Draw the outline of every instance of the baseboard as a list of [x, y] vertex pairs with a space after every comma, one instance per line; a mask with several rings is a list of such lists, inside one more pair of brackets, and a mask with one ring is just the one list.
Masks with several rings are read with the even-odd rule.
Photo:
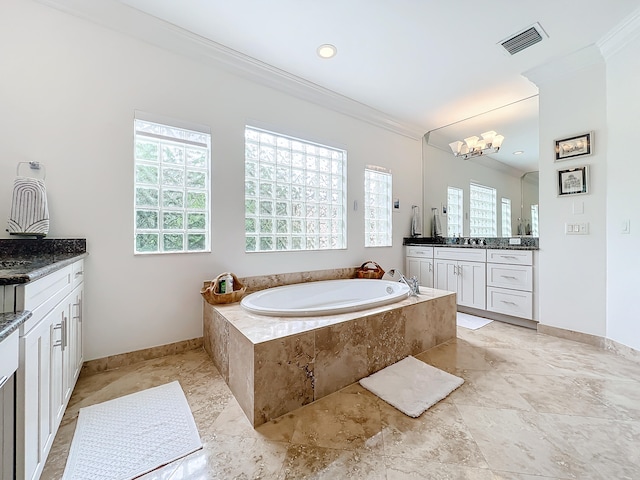
[[635, 362], [640, 363], [640, 351], [634, 349], [630, 347], [605, 337], [569, 330], [542, 324], [538, 324], [537, 329], [539, 333], [541, 333], [590, 345], [601, 349], [606, 350]]
[[187, 351], [203, 347], [203, 337], [181, 341], [169, 344], [106, 357], [87, 361], [83, 365], [80, 376], [89, 376], [97, 373], [130, 365], [146, 360], [154, 359], [173, 354], [181, 353]]

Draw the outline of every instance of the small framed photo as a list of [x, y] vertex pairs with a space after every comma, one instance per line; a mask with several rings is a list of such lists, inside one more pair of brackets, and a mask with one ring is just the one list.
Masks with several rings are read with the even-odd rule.
[[584, 166], [561, 170], [558, 170], [558, 196], [574, 195], [579, 194], [588, 194], [588, 166]]
[[572, 137], [555, 141], [555, 161], [561, 161], [570, 159], [575, 157], [591, 155], [593, 147], [593, 132], [587, 133]]

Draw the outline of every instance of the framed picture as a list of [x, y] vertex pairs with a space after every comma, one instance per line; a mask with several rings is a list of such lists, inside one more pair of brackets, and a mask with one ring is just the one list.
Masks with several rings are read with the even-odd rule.
[[575, 157], [582, 156], [591, 155], [593, 147], [593, 132], [582, 134], [577, 136], [558, 140], [555, 141], [555, 161], [561, 161], [570, 159]]
[[588, 193], [588, 166], [580, 166], [582, 167], [569, 168], [571, 169], [558, 170], [558, 196], [562, 196]]

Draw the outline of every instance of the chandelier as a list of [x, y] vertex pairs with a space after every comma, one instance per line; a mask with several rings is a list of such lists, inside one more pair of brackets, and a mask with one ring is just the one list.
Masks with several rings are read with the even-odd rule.
[[482, 139], [477, 136], [472, 136], [464, 139], [464, 141], [456, 141], [449, 144], [449, 145], [453, 153], [457, 158], [459, 156], [466, 160], [470, 158], [492, 153], [498, 153], [504, 139], [504, 135], [499, 135], [494, 131], [489, 131], [481, 134]]

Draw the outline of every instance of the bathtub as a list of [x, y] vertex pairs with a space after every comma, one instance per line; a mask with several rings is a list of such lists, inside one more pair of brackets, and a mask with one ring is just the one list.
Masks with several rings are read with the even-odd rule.
[[300, 317], [329, 315], [357, 311], [393, 303], [408, 297], [410, 292], [406, 284], [394, 281], [365, 279], [343, 279], [302, 283], [270, 288], [250, 294], [242, 299], [241, 306], [246, 310], [252, 313], [263, 315], [285, 317]]

